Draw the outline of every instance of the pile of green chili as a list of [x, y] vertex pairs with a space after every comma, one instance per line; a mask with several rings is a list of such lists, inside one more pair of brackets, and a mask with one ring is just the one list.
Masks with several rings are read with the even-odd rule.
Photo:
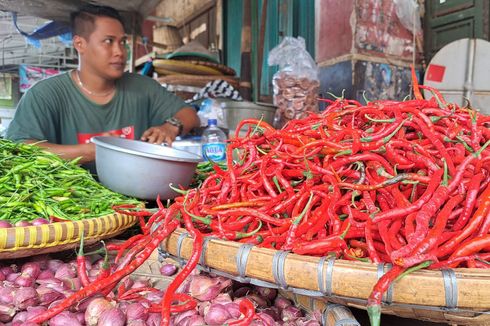
[[214, 165], [215, 166], [216, 165], [220, 168], [224, 170], [226, 170], [226, 163], [224, 162], [214, 162], [209, 161], [205, 162], [200, 162], [197, 166], [190, 185], [189, 184], [189, 188], [197, 188], [201, 186], [202, 184], [210, 175], [215, 173]]
[[68, 162], [51, 153], [45, 151], [37, 146], [12, 142], [8, 140], [0, 139], [0, 220], [6, 220], [13, 223], [23, 220], [29, 221], [40, 217], [52, 220], [52, 216], [62, 220], [77, 220], [102, 216], [113, 213], [112, 206], [122, 204], [136, 204], [140, 202], [111, 191], [99, 184], [89, 172], [77, 165], [77, 160]]

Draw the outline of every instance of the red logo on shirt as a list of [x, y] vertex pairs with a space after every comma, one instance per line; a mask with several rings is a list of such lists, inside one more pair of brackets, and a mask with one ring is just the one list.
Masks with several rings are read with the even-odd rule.
[[79, 145], [80, 144], [85, 144], [90, 143], [90, 141], [91, 137], [98, 136], [110, 136], [123, 138], [128, 139], [133, 139], [135, 138], [134, 133], [134, 126], [130, 126], [120, 129], [97, 133], [78, 133], [77, 136]]

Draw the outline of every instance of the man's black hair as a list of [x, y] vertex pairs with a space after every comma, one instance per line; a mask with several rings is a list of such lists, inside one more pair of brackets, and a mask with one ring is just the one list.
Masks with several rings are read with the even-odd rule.
[[124, 26], [124, 22], [121, 16], [117, 10], [111, 7], [107, 6], [103, 6], [91, 4], [87, 4], [80, 8], [78, 11], [71, 13], [70, 19], [71, 25], [72, 35], [78, 35], [83, 37], [88, 38], [93, 31], [95, 27], [95, 21], [97, 17], [107, 17], [112, 18], [117, 20]]

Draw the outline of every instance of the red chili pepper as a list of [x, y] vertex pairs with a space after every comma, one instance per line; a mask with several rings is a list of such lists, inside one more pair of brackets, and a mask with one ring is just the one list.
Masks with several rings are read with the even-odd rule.
[[241, 138], [239, 136], [239, 132], [244, 126], [248, 124], [257, 126], [258, 128], [262, 128], [266, 131], [272, 133], [274, 133], [276, 130], [271, 126], [267, 123], [261, 120], [253, 119], [243, 119], [239, 124], [237, 127], [235, 134], [235, 138], [237, 139]]
[[104, 242], [102, 242], [103, 244], [105, 253], [104, 254], [104, 259], [100, 267], [96, 280], [96, 282], [100, 280], [104, 280], [105, 279], [110, 275], [111, 271], [111, 265], [109, 261], [109, 258], [107, 249]]
[[261, 235], [253, 235], [253, 236], [246, 238], [245, 238], [238, 240], [238, 242], [243, 243], [247, 243], [255, 245], [259, 245], [260, 244], [264, 241], [264, 237]]
[[175, 292], [180, 285], [188, 276], [198, 263], [203, 249], [203, 236], [201, 232], [194, 227], [191, 217], [186, 210], [185, 202], [181, 211], [186, 228], [193, 238], [193, 250], [191, 256], [185, 265], [166, 289], [162, 302], [162, 308], [161, 312], [162, 316], [162, 322], [165, 326], [170, 324], [170, 310], [172, 298], [174, 297]]
[[467, 256], [473, 254], [477, 253], [483, 249], [490, 247], [490, 234], [480, 236], [469, 240], [461, 245], [460, 247], [455, 250], [453, 254], [449, 258], [449, 260], [459, 257]]
[[[138, 217], [139, 222], [141, 230], [145, 234], [149, 231], [147, 228], [144, 218], [153, 215], [153, 213], [146, 210], [142, 210], [135, 205], [129, 204], [125, 204], [127, 205], [115, 205], [111, 208], [116, 212], [122, 214]], [[135, 209], [135, 211], [134, 211], [130, 209]]]
[[[170, 308], [170, 312], [173, 313], [179, 313], [195, 309], [197, 306], [197, 302], [194, 298], [187, 294], [183, 293], [175, 293], [173, 297], [174, 300], [177, 300], [184, 303], [182, 303], [177, 305], [173, 304]], [[148, 307], [148, 312], [153, 313], [157, 313], [161, 312], [161, 305], [159, 304], [151, 304], [149, 308]]]
[[290, 225], [292, 220], [288, 219], [281, 219], [275, 218], [269, 215], [268, 215], [256, 210], [248, 208], [235, 208], [233, 209], [223, 210], [222, 213], [226, 215], [233, 216], [253, 216], [265, 223], [269, 223], [276, 226], [280, 226], [286, 224]]
[[278, 249], [278, 244], [281, 248], [286, 239], [286, 234], [281, 234], [279, 235], [273, 235], [266, 237], [260, 246], [266, 248]]
[[466, 199], [463, 211], [458, 219], [453, 226], [453, 230], [459, 230], [463, 228], [466, 224], [475, 206], [476, 201], [478, 194], [480, 185], [483, 179], [483, 172], [475, 175], [471, 178], [466, 196]]
[[344, 252], [344, 258], [348, 260], [357, 260], [362, 261], [369, 262], [369, 259], [365, 258], [366, 257], [366, 253], [365, 249], [361, 248], [356, 248], [350, 247], [352, 248], [345, 249]]
[[375, 190], [386, 187], [396, 184], [405, 180], [417, 181], [425, 183], [429, 183], [431, 179], [430, 177], [423, 176], [413, 173], [401, 173], [390, 179], [386, 180], [381, 183], [372, 185], [354, 184], [346, 183], [342, 182], [338, 183], [338, 186], [356, 190], [365, 191]]
[[[288, 231], [286, 239], [284, 245], [282, 246], [282, 250], [292, 250], [293, 241], [296, 240], [296, 233], [300, 223], [305, 217], [311, 209], [311, 206], [314, 205], [313, 198], [313, 193], [309, 194], [310, 193], [304, 193], [302, 197], [298, 201], [293, 209], [292, 223]], [[304, 208], [300, 214], [299, 210], [301, 206], [302, 208], [304, 204]]]
[[323, 255], [327, 253], [331, 249], [336, 252], [347, 248], [344, 238], [348, 230], [348, 228], [341, 234], [337, 235], [333, 235], [323, 239], [319, 239], [314, 241], [302, 241], [300, 240], [293, 243], [292, 248], [292, 252], [297, 254], [308, 255]]
[[417, 264], [427, 259], [424, 255], [429, 252], [436, 247], [437, 243], [441, 236], [446, 226], [447, 221], [451, 211], [463, 200], [463, 196], [457, 195], [450, 199], [435, 218], [435, 223], [433, 227], [429, 232], [426, 238], [406, 257], [398, 258], [394, 260], [395, 263], [404, 267], [409, 267]]
[[253, 319], [255, 315], [255, 307], [253, 303], [249, 300], [248, 299], [244, 299], [240, 301], [239, 306], [239, 308], [240, 312], [244, 315], [243, 319], [235, 321], [229, 322], [228, 321], [227, 325], [232, 326], [247, 326], [251, 324]]
[[372, 262], [377, 264], [381, 262], [381, 261], [376, 250], [374, 246], [374, 243], [371, 231], [372, 226], [371, 221], [372, 220], [368, 220], [367, 223], [365, 233], [365, 237], [369, 256], [372, 261]]
[[403, 273], [405, 269], [396, 265], [381, 277], [377, 282], [374, 287], [368, 299], [367, 308], [371, 326], [380, 326], [381, 308], [381, 303], [383, 295], [388, 289], [390, 285], [397, 277]]
[[56, 216], [52, 215], [49, 216], [50, 223], [65, 222], [72, 222], [69, 220], [60, 218]]
[[481, 197], [484, 200], [473, 215], [470, 220], [461, 233], [447, 242], [443, 246], [439, 247], [436, 254], [438, 258], [442, 258], [446, 256], [454, 250], [458, 244], [478, 230], [479, 227], [486, 222], [485, 220], [490, 212], [490, 184], [482, 194]]
[[268, 203], [267, 202], [262, 200], [263, 199], [251, 199], [251, 200], [243, 202], [236, 202], [225, 204], [214, 206], [210, 208], [213, 210], [223, 210], [232, 208], [247, 207], [259, 207], [263, 206]]
[[118, 262], [117, 270], [120, 270], [125, 268], [134, 258], [138, 253], [142, 250], [151, 242], [151, 238], [147, 236], [143, 238], [142, 238], [133, 245], [133, 247], [128, 250], [124, 256], [122, 260], [123, 261]]
[[144, 287], [140, 288], [132, 288], [125, 291], [124, 293], [118, 294], [119, 299], [124, 300], [131, 300], [129, 299], [132, 295], [137, 294], [143, 292], [158, 292], [160, 291], [156, 289], [151, 287]]
[[429, 266], [429, 269], [437, 269], [450, 268], [454, 268], [458, 266], [463, 262], [466, 262], [470, 260], [477, 260], [488, 261], [490, 258], [490, 253], [483, 253], [481, 254], [475, 254], [467, 256], [456, 257], [448, 260], [440, 261]]
[[123, 243], [124, 244], [119, 245], [118, 252], [118, 253], [115, 259], [115, 263], [117, 264], [124, 253], [128, 248], [140, 240], [146, 237], [142, 234], [138, 234], [130, 238]]
[[[489, 269], [490, 269], [490, 264], [489, 262], [485, 262], [477, 260], [474, 260], [474, 267], [472, 268]], [[468, 267], [470, 267], [469, 265]]]
[[388, 229], [388, 238], [390, 242], [391, 247], [396, 250], [402, 247], [405, 243], [401, 242], [398, 238], [397, 236], [402, 226], [402, 222], [400, 219], [396, 219], [391, 225]]
[[77, 262], [77, 272], [81, 282], [82, 286], [85, 287], [89, 285], [90, 281], [88, 277], [86, 266], [86, 258], [84, 255], [83, 249], [84, 245], [84, 236], [82, 232], [79, 251], [78, 251], [76, 260]]
[[433, 174], [432, 179], [423, 195], [415, 202], [409, 206], [401, 208], [397, 208], [384, 212], [375, 215], [372, 222], [377, 223], [386, 219], [390, 219], [399, 218], [415, 212], [420, 210], [427, 202], [432, 196], [440, 181], [444, 170], [440, 169]]

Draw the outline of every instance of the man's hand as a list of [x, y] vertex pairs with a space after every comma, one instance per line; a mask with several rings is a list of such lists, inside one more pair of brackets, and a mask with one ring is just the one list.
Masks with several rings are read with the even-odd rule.
[[172, 143], [178, 135], [179, 131], [179, 128], [168, 123], [164, 123], [163, 125], [150, 128], [144, 132], [141, 138], [142, 141], [146, 141], [150, 143], [156, 144], [160, 144], [165, 143], [171, 145]]
[[[150, 143], [159, 144], [165, 143], [171, 145], [172, 143], [179, 134], [179, 128], [169, 123], [164, 123], [163, 125], [150, 128], [144, 132], [141, 138], [142, 141], [146, 141]], [[191, 107], [184, 107], [176, 113], [174, 117], [181, 121], [183, 125], [182, 135], [186, 135], [192, 128], [199, 127], [200, 123], [199, 118], [195, 110]]]

